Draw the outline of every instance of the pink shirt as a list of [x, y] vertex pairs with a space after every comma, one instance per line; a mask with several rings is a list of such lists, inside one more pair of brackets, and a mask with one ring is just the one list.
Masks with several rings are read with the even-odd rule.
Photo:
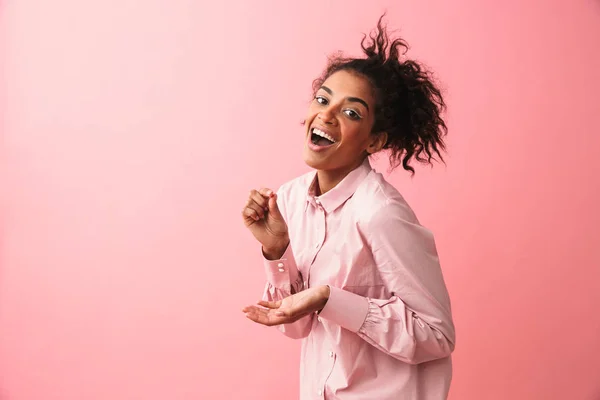
[[281, 260], [264, 262], [268, 279], [263, 300], [278, 300], [309, 287], [329, 284], [331, 290], [328, 302], [319, 315], [313, 314], [278, 328], [288, 337], [302, 339], [300, 375], [301, 399], [380, 400], [446, 400], [452, 376], [451, 353], [454, 348], [455, 336], [449, 297], [443, 278], [432, 233], [421, 225], [400, 193], [365, 161], [361, 166], [350, 173], [333, 189], [321, 196], [314, 196], [315, 172], [310, 173], [283, 185], [278, 192], [278, 205], [288, 225], [291, 243]]

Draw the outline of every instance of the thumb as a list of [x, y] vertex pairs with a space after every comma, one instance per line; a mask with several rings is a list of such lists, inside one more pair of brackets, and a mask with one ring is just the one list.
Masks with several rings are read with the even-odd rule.
[[280, 308], [276, 310], [275, 309], [274, 315], [280, 317], [294, 317], [294, 313], [292, 309], [286, 308]]
[[273, 193], [270, 197], [268, 203], [269, 212], [270, 216], [278, 220], [283, 220], [283, 218], [277, 204], [277, 194]]

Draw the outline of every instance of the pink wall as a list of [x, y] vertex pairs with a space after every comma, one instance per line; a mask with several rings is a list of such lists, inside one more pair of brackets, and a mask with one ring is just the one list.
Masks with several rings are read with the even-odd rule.
[[446, 168], [419, 170], [413, 181], [399, 171], [390, 179], [404, 192], [423, 222], [435, 231], [459, 329], [451, 400], [600, 400], [600, 211], [600, 161], [596, 158], [600, 144], [600, 4], [597, 0], [480, 2], [475, 0], [402, 2], [382, 1], [342, 1], [262, 2], [145, 1], [9, 0], [2, 2], [3, 109], [3, 196], [0, 278], [0, 400], [296, 399], [298, 343], [246, 320], [239, 309], [262, 295], [263, 275], [257, 247], [241, 224], [240, 211], [249, 189], [264, 185], [273, 187], [306, 170], [301, 160], [301, 127], [312, 79], [320, 72], [327, 52], [337, 49], [356, 51], [360, 32], [370, 29], [386, 6], [393, 25], [400, 28], [418, 56], [434, 68], [448, 89], [451, 154]]

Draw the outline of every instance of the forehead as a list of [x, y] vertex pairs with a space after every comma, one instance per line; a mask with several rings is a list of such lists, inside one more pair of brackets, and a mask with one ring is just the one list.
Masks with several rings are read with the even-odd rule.
[[374, 103], [373, 91], [371, 86], [367, 79], [355, 73], [347, 71], [338, 71], [333, 74], [322, 84], [332, 90], [335, 97], [354, 97], [362, 99], [370, 105]]

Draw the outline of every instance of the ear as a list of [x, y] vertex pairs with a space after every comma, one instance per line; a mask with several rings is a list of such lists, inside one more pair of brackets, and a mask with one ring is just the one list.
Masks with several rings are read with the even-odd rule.
[[366, 149], [369, 154], [374, 154], [380, 151], [385, 145], [387, 141], [388, 136], [387, 132], [379, 132], [381, 133], [373, 134], [372, 140], [370, 144]]

